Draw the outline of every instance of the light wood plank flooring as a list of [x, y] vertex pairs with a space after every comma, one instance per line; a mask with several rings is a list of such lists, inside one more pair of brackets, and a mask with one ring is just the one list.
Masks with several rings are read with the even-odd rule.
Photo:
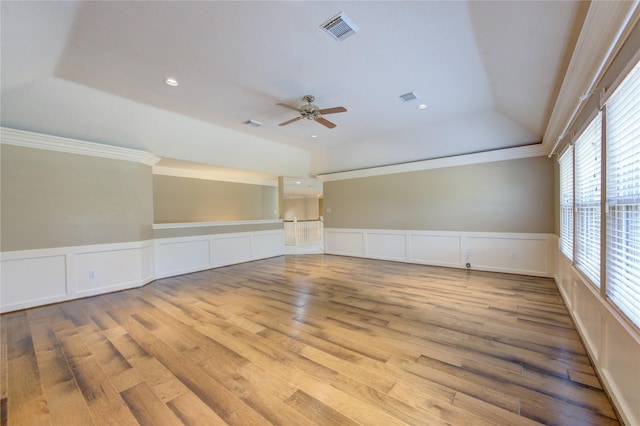
[[1, 315], [2, 425], [134, 425], [200, 424], [205, 425], [441, 425], [619, 425], [552, 280], [324, 255], [303, 255], [278, 257], [160, 280], [138, 289]]

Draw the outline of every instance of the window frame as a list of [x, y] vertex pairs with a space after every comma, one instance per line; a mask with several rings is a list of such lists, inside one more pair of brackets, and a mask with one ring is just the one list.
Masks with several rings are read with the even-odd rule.
[[[601, 91], [600, 101], [592, 113], [586, 116], [576, 136], [558, 157], [558, 175], [559, 253], [563, 254], [586, 283], [590, 283], [606, 304], [612, 308], [636, 332], [640, 332], [640, 271], [640, 51], [625, 68], [625, 73], [616, 79], [616, 83], [605, 92]], [[567, 204], [565, 200], [567, 188], [572, 188], [573, 240], [572, 252], [568, 255], [563, 250], [563, 237], [568, 238], [568, 232], [563, 234], [563, 219]], [[632, 136], [620, 136], [628, 146], [617, 147], [611, 128], [620, 118], [620, 112], [633, 114], [631, 118], [625, 119]], [[597, 247], [594, 253], [580, 253], [583, 236], [580, 232], [593, 232], [592, 241]], [[599, 184], [599, 197], [584, 197], [583, 179], [589, 185]], [[619, 91], [626, 87], [632, 92], [619, 95], [633, 106], [626, 106], [623, 101], [619, 110], [612, 107], [610, 102], [615, 100]], [[630, 155], [631, 170], [627, 176], [616, 161], [628, 161], [624, 155]], [[592, 161], [584, 158], [586, 140], [595, 146], [590, 154], [595, 157]], [[599, 266], [598, 270], [585, 268], [584, 261], [585, 255]], [[584, 228], [585, 208], [588, 223], [589, 201], [593, 210], [589, 224], [595, 229]], [[621, 267], [613, 262], [613, 255], [625, 257], [631, 256]], [[626, 179], [622, 189], [612, 183], [616, 172], [619, 180]], [[563, 163], [568, 161], [571, 155], [571, 173], [563, 172]], [[613, 148], [633, 152], [619, 156]], [[624, 198], [622, 204], [613, 204], [615, 196]], [[594, 173], [591, 180], [584, 178], [585, 171]], [[622, 205], [623, 210], [616, 209], [615, 205]], [[585, 167], [591, 162], [596, 167]], [[631, 189], [627, 196], [626, 184]], [[632, 83], [627, 84], [628, 78], [633, 78]], [[614, 244], [618, 244], [623, 249], [618, 249]], [[600, 127], [594, 131], [591, 126]], [[627, 205], [631, 201], [631, 210]]]

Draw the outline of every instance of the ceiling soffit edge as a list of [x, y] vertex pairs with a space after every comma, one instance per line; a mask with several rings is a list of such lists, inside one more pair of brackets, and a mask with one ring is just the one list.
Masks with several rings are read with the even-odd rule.
[[564, 135], [563, 134], [580, 112], [584, 104], [583, 100], [589, 99], [582, 97], [593, 91], [640, 18], [640, 9], [638, 2], [600, 2], [596, 1], [591, 3], [567, 70], [543, 138], [543, 145], [548, 146], [551, 156]]
[[182, 177], [198, 179], [248, 184], [252, 184], [266, 186], [278, 186], [277, 176], [275, 176], [271, 179], [255, 177], [241, 177], [228, 175], [223, 172], [216, 172], [201, 170], [192, 170], [160, 166], [154, 166], [151, 172], [155, 175], [160, 175], [178, 177]]
[[385, 166], [362, 169], [350, 171], [330, 173], [317, 175], [317, 178], [325, 182], [331, 181], [384, 175], [434, 169], [460, 166], [499, 161], [510, 160], [548, 155], [549, 148], [539, 144], [490, 151], [478, 153], [454, 156], [428, 160]]

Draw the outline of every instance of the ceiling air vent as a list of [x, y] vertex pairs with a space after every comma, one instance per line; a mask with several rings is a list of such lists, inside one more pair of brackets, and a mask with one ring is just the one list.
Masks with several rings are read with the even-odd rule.
[[251, 119], [248, 120], [243, 123], [246, 124], [252, 127], [259, 127], [263, 124], [261, 122]]
[[342, 41], [352, 35], [356, 33], [360, 30], [351, 20], [351, 19], [342, 12], [332, 18], [320, 26], [338, 41]]
[[411, 101], [416, 99], [420, 98], [419, 94], [417, 92], [413, 91], [412, 91], [410, 92], [409, 92], [399, 96], [402, 101], [405, 102]]

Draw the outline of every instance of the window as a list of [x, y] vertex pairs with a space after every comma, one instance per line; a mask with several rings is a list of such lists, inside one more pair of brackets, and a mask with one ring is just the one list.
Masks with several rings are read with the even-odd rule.
[[606, 232], [607, 255], [606, 264], [606, 293], [610, 300], [637, 325], [640, 326], [640, 64], [639, 62], [606, 102], [606, 141], [607, 149], [606, 186], [607, 225]]
[[560, 251], [571, 260], [573, 260], [573, 228], [574, 224], [573, 209], [573, 147], [571, 146], [559, 157], [560, 193]]
[[600, 261], [601, 191], [601, 117], [599, 113], [574, 143], [575, 155], [575, 231], [576, 235], [575, 260], [576, 267], [582, 271], [596, 286], [600, 287]]

